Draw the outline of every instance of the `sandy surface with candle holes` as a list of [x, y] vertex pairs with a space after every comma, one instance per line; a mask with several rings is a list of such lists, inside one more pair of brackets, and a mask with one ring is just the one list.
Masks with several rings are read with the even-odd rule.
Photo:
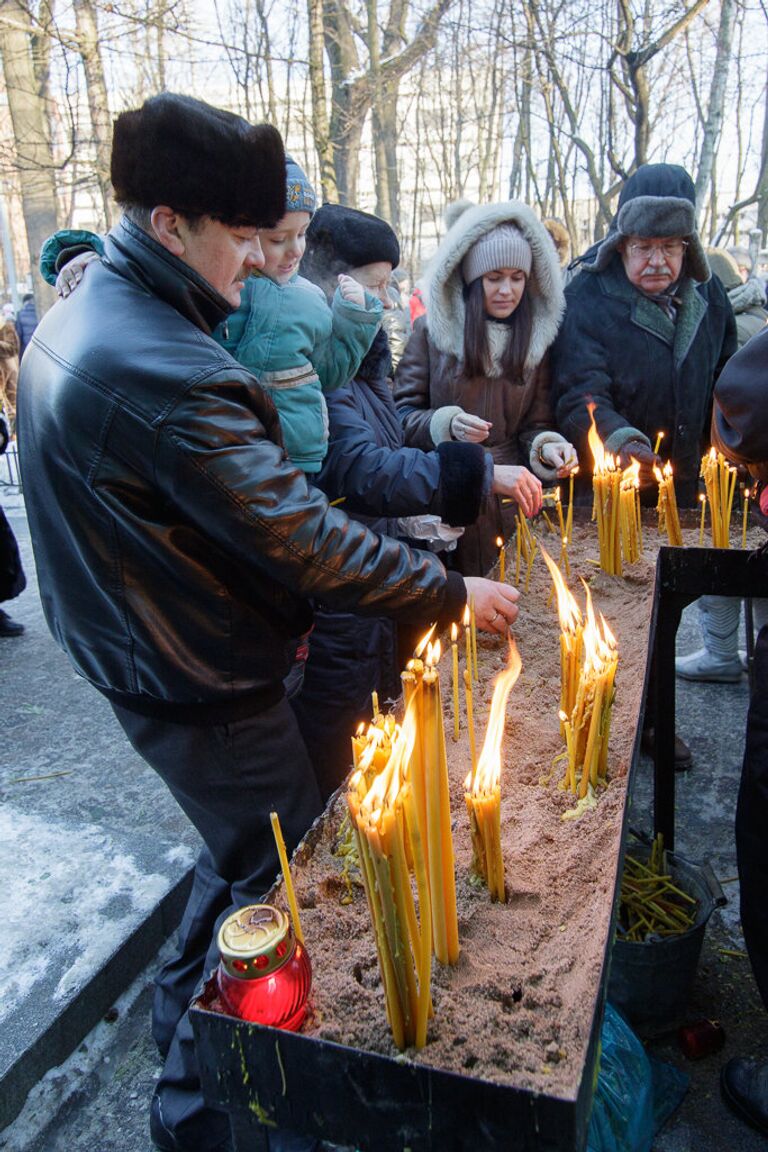
[[[583, 609], [584, 593], [577, 576], [589, 579], [596, 610], [603, 612], [618, 641], [619, 659], [610, 743], [608, 785], [595, 808], [576, 820], [560, 819], [575, 799], [558, 788], [563, 764], [552, 764], [562, 749], [559, 727], [559, 628], [554, 600], [547, 604], [552, 582], [538, 554], [514, 633], [522, 659], [522, 673], [510, 697], [503, 748], [502, 791], [502, 838], [508, 903], [491, 904], [487, 891], [470, 876], [471, 844], [463, 785], [470, 761], [462, 691], [460, 740], [453, 742], [450, 642], [440, 664], [450, 781], [461, 955], [451, 969], [433, 962], [433, 1014], [424, 1050], [406, 1052], [406, 1058], [456, 1073], [572, 1099], [580, 1081], [606, 950], [628, 773], [639, 714], [652, 605], [657, 531], [645, 524], [645, 554], [619, 578], [606, 576], [596, 565], [597, 537], [594, 525], [576, 525], [569, 552], [572, 590]], [[345, 905], [342, 860], [333, 854], [347, 809], [343, 795], [337, 796], [299, 850], [292, 866], [304, 933], [314, 968], [312, 1011], [303, 1031], [322, 1039], [394, 1057], [398, 1055], [387, 1024], [372, 927], [360, 876], [352, 872], [353, 901]], [[478, 634], [479, 685], [475, 686], [475, 721], [479, 754], [495, 675], [506, 666], [506, 640]], [[536, 534], [557, 559], [559, 539], [539, 526]], [[685, 542], [696, 545], [698, 532], [688, 528]], [[507, 579], [514, 580], [514, 563], [507, 563]]]

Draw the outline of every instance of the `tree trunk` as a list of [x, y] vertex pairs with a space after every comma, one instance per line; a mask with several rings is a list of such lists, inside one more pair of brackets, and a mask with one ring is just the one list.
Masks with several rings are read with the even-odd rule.
[[717, 41], [717, 49], [710, 90], [710, 95], [697, 174], [695, 181], [697, 215], [700, 212], [709, 187], [713, 171], [715, 157], [722, 128], [724, 106], [733, 35], [734, 11], [734, 0], [721, 0], [720, 20]]
[[40, 276], [38, 265], [42, 244], [57, 228], [57, 201], [52, 152], [46, 111], [34, 68], [32, 54], [32, 27], [29, 12], [16, 0], [4, 0], [0, 27], [0, 52], [14, 137], [33, 286], [38, 315], [42, 315], [56, 300], [56, 293]]
[[110, 179], [111, 120], [102, 60], [100, 55], [96, 12], [90, 0], [75, 0], [75, 8], [79, 50], [83, 61], [94, 148], [95, 176], [98, 183], [106, 228], [110, 228], [113, 222], [113, 200]]
[[330, 134], [324, 68], [324, 23], [323, 0], [307, 0], [309, 25], [309, 66], [313, 133], [320, 169], [321, 200], [332, 202], [337, 201], [338, 197], [334, 159], [334, 149]]
[[761, 167], [756, 190], [757, 198], [757, 226], [762, 232], [764, 245], [768, 236], [768, 83], [765, 90], [765, 103], [761, 155]]

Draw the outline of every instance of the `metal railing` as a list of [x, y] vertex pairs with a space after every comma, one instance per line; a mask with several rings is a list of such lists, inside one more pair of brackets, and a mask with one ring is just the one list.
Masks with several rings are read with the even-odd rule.
[[0, 456], [0, 487], [12, 488], [21, 494], [22, 490], [21, 477], [19, 467], [17, 443], [14, 441], [9, 444], [5, 453]]

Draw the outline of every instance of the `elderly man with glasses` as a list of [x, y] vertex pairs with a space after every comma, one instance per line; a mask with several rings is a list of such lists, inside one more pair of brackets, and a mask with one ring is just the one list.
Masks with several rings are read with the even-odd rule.
[[626, 182], [620, 196], [617, 214], [606, 238], [577, 262], [581, 270], [566, 287], [566, 315], [552, 350], [553, 402], [560, 431], [590, 460], [586, 437], [590, 422], [587, 403], [594, 400], [597, 429], [608, 450], [628, 464], [630, 456], [640, 460], [648, 503], [656, 499], [651, 468], [657, 459], [652, 449], [659, 432], [663, 432], [661, 455], [674, 464], [678, 502], [695, 506], [701, 453], [708, 447], [713, 385], [723, 365], [736, 348], [735, 320], [725, 290], [710, 270], [696, 227], [694, 184], [684, 169], [673, 164], [642, 165]]
[[[694, 184], [685, 170], [673, 164], [642, 165], [626, 182], [620, 195], [617, 214], [605, 239], [577, 261], [579, 272], [566, 287], [566, 314], [551, 352], [552, 389], [558, 430], [577, 447], [580, 457], [590, 462], [587, 440], [590, 419], [587, 404], [594, 401], [597, 430], [606, 448], [626, 466], [633, 457], [640, 461], [643, 502], [652, 503], [658, 498], [651, 468], [660, 461], [653, 450], [658, 434], [663, 433], [661, 456], [673, 463], [678, 504], [696, 506], [701, 454], [708, 448], [713, 386], [724, 364], [736, 349], [735, 319], [725, 290], [718, 278], [713, 278], [696, 227]], [[690, 765], [690, 754], [681, 741], [676, 742], [677, 767]]]

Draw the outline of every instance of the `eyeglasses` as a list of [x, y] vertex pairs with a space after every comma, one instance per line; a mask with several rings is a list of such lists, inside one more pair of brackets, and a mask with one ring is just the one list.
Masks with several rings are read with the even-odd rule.
[[660, 252], [664, 257], [675, 258], [682, 256], [688, 246], [688, 241], [677, 239], [679, 240], [670, 240], [657, 244], [642, 241], [629, 244], [627, 248], [631, 256], [639, 260], [649, 260], [655, 252]]

